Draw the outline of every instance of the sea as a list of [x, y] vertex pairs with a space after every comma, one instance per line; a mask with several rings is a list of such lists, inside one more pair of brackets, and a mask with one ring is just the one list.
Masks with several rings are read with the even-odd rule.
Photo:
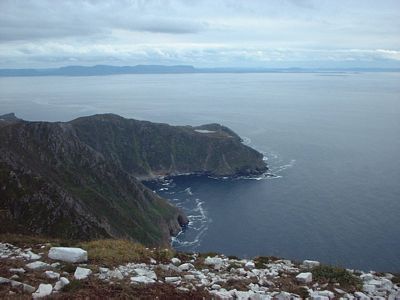
[[115, 113], [125, 117], [181, 125], [197, 125], [209, 123], [218, 123], [228, 126], [240, 135], [244, 143], [262, 152], [269, 167], [268, 172], [262, 176], [246, 178], [214, 178], [203, 176], [183, 176], [145, 183], [153, 190], [186, 212], [190, 220], [189, 227], [172, 240], [172, 246], [181, 251], [202, 252], [217, 252], [249, 258], [260, 255], [281, 257], [294, 260], [310, 259], [354, 269], [400, 272], [400, 73], [333, 72], [329, 73], [196, 74], [148, 74], [78, 77], [0, 77], [0, 114], [12, 112], [25, 120], [67, 121], [77, 117], [102, 113]]

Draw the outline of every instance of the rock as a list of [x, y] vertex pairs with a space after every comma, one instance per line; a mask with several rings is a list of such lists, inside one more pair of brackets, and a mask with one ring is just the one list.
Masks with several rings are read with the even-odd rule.
[[18, 287], [24, 284], [21, 283], [21, 282], [13, 280], [10, 281], [12, 287]]
[[74, 278], [78, 280], [86, 279], [92, 272], [90, 269], [79, 267], [77, 267], [74, 274]]
[[233, 300], [234, 298], [233, 294], [227, 291], [219, 291], [213, 290], [209, 292], [211, 293], [210, 294], [214, 295], [217, 299], [222, 300]]
[[222, 289], [221, 288], [221, 286], [217, 284], [213, 284], [211, 287], [211, 289], [216, 290]]
[[178, 258], [172, 258], [171, 260], [172, 264], [176, 265], [180, 265], [181, 264], [181, 260]]
[[65, 277], [61, 277], [59, 281], [57, 281], [54, 288], [57, 291], [59, 291], [71, 282], [66, 278]]
[[366, 274], [364, 274], [360, 275], [360, 279], [364, 281], [369, 281], [373, 279], [373, 275], [368, 273]]
[[11, 280], [6, 278], [0, 277], [0, 284], [7, 284], [11, 282]]
[[8, 270], [12, 273], [18, 273], [22, 274], [26, 272], [23, 268], [11, 268]]
[[155, 283], [155, 280], [152, 279], [145, 276], [134, 276], [136, 277], [131, 277], [130, 279], [132, 283], [139, 283], [148, 284]]
[[53, 289], [51, 284], [40, 284], [36, 292], [32, 293], [32, 296], [34, 299], [41, 298], [48, 296], [52, 293]]
[[114, 269], [116, 270], [110, 271], [108, 272], [108, 276], [111, 278], [115, 278], [121, 280], [124, 278], [123, 274], [118, 269]]
[[204, 260], [204, 264], [207, 265], [213, 265], [215, 269], [219, 269], [222, 266], [223, 262], [222, 258], [216, 257], [210, 258], [212, 257], [208, 257]]
[[9, 278], [15, 280], [20, 278], [19, 277], [17, 274], [16, 274], [13, 275]]
[[27, 284], [23, 284], [23, 285], [22, 289], [24, 293], [26, 293], [31, 294], [35, 292], [36, 288], [32, 286]]
[[334, 288], [335, 292], [337, 292], [339, 294], [344, 294], [347, 293], [343, 290], [338, 288]]
[[307, 283], [305, 284], [312, 282], [312, 273], [310, 272], [304, 272], [306, 273], [301, 273], [296, 276], [296, 280], [301, 283]]
[[29, 250], [29, 251], [26, 252], [27, 258], [30, 260], [37, 260], [41, 258], [41, 256], [37, 254], [36, 254]]
[[155, 259], [151, 258], [150, 259], [150, 264], [157, 264], [157, 261]]
[[195, 278], [195, 276], [190, 274], [191, 275], [184, 275], [184, 279], [187, 280], [194, 280]]
[[249, 261], [245, 264], [245, 268], [246, 268], [250, 270], [251, 270], [255, 268], [255, 265], [253, 261]]
[[54, 262], [56, 263], [52, 263], [51, 266], [53, 268], [57, 268], [62, 264], [58, 262]]
[[41, 270], [47, 268], [51, 267], [50, 266], [50, 265], [41, 261], [36, 261], [31, 263], [30, 263], [25, 266], [28, 268], [34, 270]]
[[235, 291], [235, 299], [242, 300], [248, 300], [253, 294], [254, 296], [254, 292], [250, 291]]
[[190, 269], [194, 269], [194, 266], [191, 264], [189, 263], [185, 263], [183, 264], [178, 267], [180, 271], [189, 271]]
[[108, 273], [109, 272], [109, 268], [101, 267], [99, 267], [99, 272], [102, 273]]
[[363, 291], [365, 292], [372, 293], [376, 290], [376, 286], [371, 284], [364, 284], [363, 287]]
[[58, 279], [60, 278], [60, 274], [52, 271], [45, 271], [45, 274], [47, 278], [54, 279]]
[[135, 268], [134, 270], [137, 274], [141, 276], [145, 276], [154, 280], [157, 280], [157, 277], [154, 271], [149, 270], [145, 269]]
[[358, 300], [370, 300], [370, 297], [361, 292], [355, 292], [354, 294], [357, 299]]
[[88, 252], [80, 248], [60, 247], [52, 247], [49, 251], [48, 257], [51, 259], [55, 260], [59, 260], [72, 263], [86, 262], [88, 258], [87, 253]]
[[315, 267], [320, 266], [320, 262], [311, 260], [304, 260], [302, 264], [305, 268], [310, 269]]
[[165, 277], [165, 282], [168, 283], [172, 283], [179, 282], [181, 279], [181, 277]]

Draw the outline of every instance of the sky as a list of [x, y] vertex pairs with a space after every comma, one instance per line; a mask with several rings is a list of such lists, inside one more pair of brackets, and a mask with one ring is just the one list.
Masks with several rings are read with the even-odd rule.
[[400, 67], [400, 0], [195, 0], [110, 0], [106, 1], [0, 0], [0, 68], [43, 68], [70, 65], [93, 65], [100, 64], [121, 65], [154, 64], [174, 65], [181, 64], [203, 67], [258, 67], [262, 68], [293, 67]]

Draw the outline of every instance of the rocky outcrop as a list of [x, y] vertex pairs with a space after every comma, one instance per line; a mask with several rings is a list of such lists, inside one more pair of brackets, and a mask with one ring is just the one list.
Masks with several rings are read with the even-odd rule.
[[218, 124], [211, 124], [198, 127], [177, 126], [132, 120], [109, 114], [80, 118], [67, 123], [29, 122], [20, 120], [12, 114], [0, 117], [0, 210], [0, 231], [7, 232], [34, 233], [55, 237], [79, 239], [90, 239], [102, 237], [114, 237], [131, 239], [147, 245], [167, 245], [171, 235], [177, 234], [188, 221], [185, 215], [178, 209], [146, 188], [138, 179], [185, 173], [202, 173], [217, 176], [229, 176], [257, 174], [267, 170], [261, 154], [242, 144], [240, 138], [230, 130]]
[[[319, 300], [342, 299], [398, 299], [400, 295], [399, 278], [389, 273], [366, 272], [326, 267], [322, 273], [314, 260], [314, 267], [310, 268], [309, 260], [299, 263], [277, 258], [259, 257], [252, 260], [227, 257], [223, 255], [205, 257], [197, 253], [193, 254], [177, 253], [183, 259], [175, 258], [159, 261], [143, 257], [143, 261], [111, 266], [101, 266], [91, 263], [87, 266], [69, 264], [68, 272], [64, 271], [65, 266], [64, 262], [56, 265], [49, 259], [42, 269], [31, 270], [26, 256], [21, 255], [31, 250], [22, 249], [9, 244], [0, 243], [0, 263], [7, 265], [25, 264], [27, 271], [22, 268], [24, 277], [9, 276], [17, 269], [0, 270], [0, 283], [5, 289], [0, 289], [0, 297], [7, 292], [22, 296], [22, 294], [31, 294], [35, 298], [58, 295], [62, 298], [83, 298], [80, 296], [99, 298], [92, 294], [95, 290], [102, 290], [115, 285], [119, 294], [102, 295], [102, 298], [124, 298], [128, 295], [134, 298], [143, 298], [143, 290], [153, 291], [152, 298], [159, 293], [165, 298], [176, 299], [280, 299], [304, 299]], [[62, 288], [69, 285], [71, 280], [75, 280], [74, 295]], [[76, 280], [95, 283], [87, 287], [83, 284], [77, 284]], [[336, 269], [346, 276], [334, 277]], [[168, 298], [164, 293], [168, 291]], [[79, 287], [85, 290], [80, 292]], [[59, 277], [62, 271], [63, 277]]]

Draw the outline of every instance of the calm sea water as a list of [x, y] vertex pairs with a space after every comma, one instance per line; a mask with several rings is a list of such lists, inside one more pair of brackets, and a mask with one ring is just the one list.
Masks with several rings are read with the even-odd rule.
[[214, 251], [241, 256], [274, 255], [292, 259], [314, 259], [343, 266], [367, 270], [400, 271], [400, 73], [356, 73], [350, 74], [244, 74], [129, 75], [100, 77], [60, 77], [0, 78], [0, 113], [15, 112], [19, 117], [29, 120], [69, 120], [76, 117], [98, 113], [111, 112], [127, 117], [167, 123], [197, 125], [216, 121], [228, 126], [244, 137], [247, 143], [264, 153], [274, 176], [267, 179], [216, 180], [204, 177], [179, 177], [167, 182], [148, 184], [155, 190], [185, 210], [192, 220], [188, 230], [178, 236], [174, 243], [175, 248], [191, 251]]

